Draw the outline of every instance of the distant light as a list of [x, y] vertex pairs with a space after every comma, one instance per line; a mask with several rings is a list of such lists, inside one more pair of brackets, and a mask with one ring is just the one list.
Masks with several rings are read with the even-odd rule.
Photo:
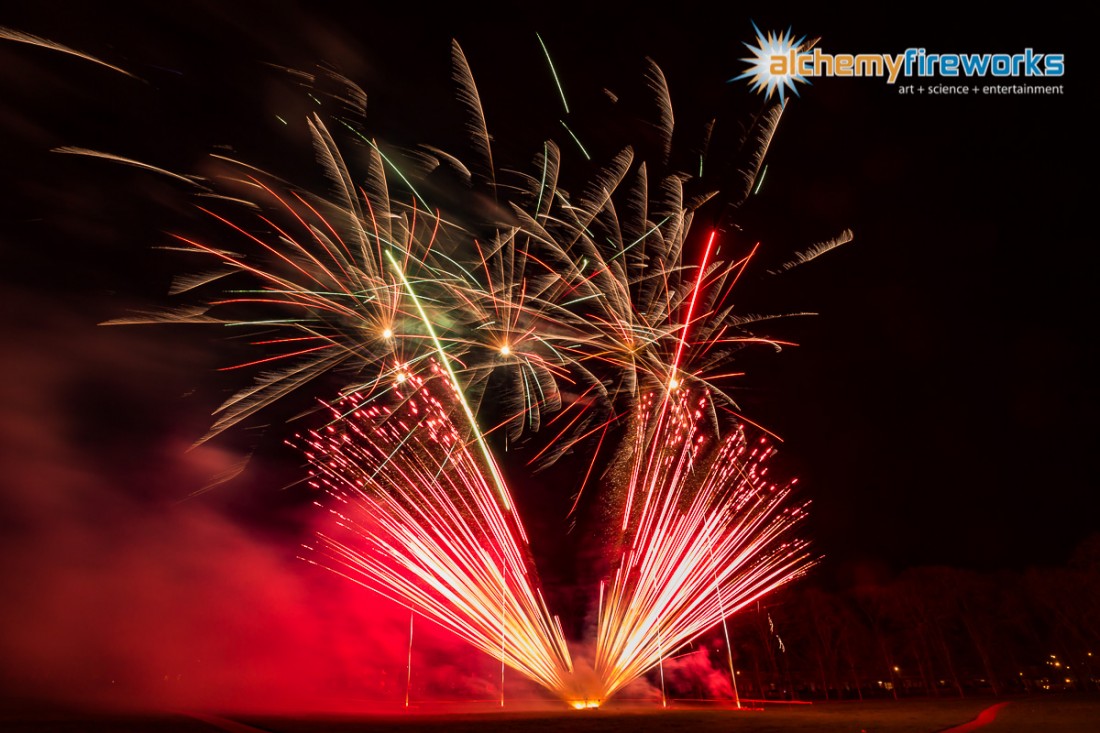
[[382, 333], [382, 337], [385, 339], [389, 339], [393, 337], [393, 331], [389, 328], [385, 328]]
[[570, 702], [570, 705], [575, 709], [581, 710], [584, 709], [595, 709], [599, 707], [600, 703], [598, 700], [575, 700]]
[[677, 389], [680, 385], [680, 381], [674, 377], [669, 380], [669, 390], [673, 390]]
[[506, 357], [510, 355], [511, 351], [509, 344], [504, 344], [500, 349], [500, 354]]
[[397, 375], [396, 379], [398, 383], [402, 383], [406, 381], [408, 377], [407, 376], [404, 372], [399, 372]]

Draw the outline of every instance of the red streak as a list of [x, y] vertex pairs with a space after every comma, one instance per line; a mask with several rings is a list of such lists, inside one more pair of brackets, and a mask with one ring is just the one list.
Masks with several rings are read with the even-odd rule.
[[942, 731], [942, 733], [969, 733], [993, 722], [1001, 708], [1009, 704], [1008, 702], [1000, 702], [985, 709], [974, 719], [961, 725]]
[[[771, 706], [786, 705], [813, 705], [812, 701], [796, 700], [755, 699], [741, 698], [742, 703], [749, 703], [760, 704], [762, 710], [765, 705]], [[684, 701], [690, 700], [685, 698]]]
[[699, 269], [699, 275], [692, 296], [683, 330], [673, 364], [672, 377], [673, 379], [678, 371], [683, 349], [686, 342], [697, 299], [706, 270], [717, 231], [712, 229]]
[[[294, 197], [310, 211], [331, 233], [335, 239], [342, 247], [344, 251], [348, 256], [348, 261], [352, 261], [354, 258], [346, 244], [340, 235], [332, 226], [325, 217], [320, 214], [309, 202], [296, 192], [291, 192]], [[345, 275], [349, 274], [344, 270]], [[343, 270], [342, 264], [341, 269]]]
[[337, 344], [326, 344], [324, 345], [287, 354], [283, 354], [250, 362], [228, 367], [222, 367], [217, 371], [229, 371], [253, 366], [274, 361], [281, 359], [294, 357], [317, 351], [334, 347]]
[[761, 242], [757, 242], [748, 256], [743, 259], [739, 270], [730, 286], [731, 291], [736, 285], [739, 279], [745, 270], [749, 262], [753, 257], [757, 251]]
[[576, 510], [582, 495], [600, 452], [601, 447], [608, 428], [610, 424], [605, 425], [594, 453], [583, 480], [580, 488], [577, 493], [575, 500], [567, 515], [571, 517]]
[[324, 339], [328, 337], [322, 336], [307, 336], [305, 337], [296, 337], [250, 342], [250, 345], [267, 345], [302, 341]]

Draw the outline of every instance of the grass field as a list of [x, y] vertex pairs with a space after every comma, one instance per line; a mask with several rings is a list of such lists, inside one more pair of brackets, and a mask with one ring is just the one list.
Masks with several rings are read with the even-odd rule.
[[[414, 733], [419, 732], [478, 733], [608, 733], [622, 731], [637, 733], [938, 733], [969, 722], [998, 701], [983, 698], [975, 699], [840, 702], [798, 706], [775, 706], [758, 712], [679, 706], [672, 709], [626, 708], [592, 711], [488, 712], [476, 713], [451, 710], [444, 713], [332, 717], [190, 716], [186, 715], [140, 716], [117, 716], [41, 713], [0, 717], [0, 731], [15, 733], [47, 733], [168, 731], [172, 733], [259, 733]], [[1012, 699], [997, 711], [994, 721], [973, 730], [983, 733], [1100, 733], [1100, 698], [1075, 696], [1048, 696]]]

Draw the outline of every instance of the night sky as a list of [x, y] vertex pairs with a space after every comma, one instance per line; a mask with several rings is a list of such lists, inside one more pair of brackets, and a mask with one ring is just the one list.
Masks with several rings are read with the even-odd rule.
[[[745, 312], [817, 312], [768, 326], [768, 335], [799, 343], [799, 347], [749, 355], [738, 392], [744, 412], [784, 438], [776, 469], [798, 478], [814, 512], [807, 532], [826, 559], [819, 577], [839, 582], [931, 563], [986, 570], [1064, 563], [1078, 542], [1096, 530], [1093, 267], [1095, 140], [1080, 52], [1063, 33], [1072, 22], [1042, 15], [988, 19], [929, 15], [898, 19], [766, 8], [725, 9], [719, 18], [690, 3], [678, 3], [662, 17], [625, 9], [545, 9], [545, 15], [382, 10], [331, 11], [275, 2], [256, 14], [205, 3], [127, 13], [42, 2], [0, 14], [0, 25], [49, 38], [125, 67], [142, 81], [40, 49], [0, 42], [0, 184], [5, 210], [0, 222], [0, 286], [3, 290], [3, 492], [0, 496], [4, 582], [50, 586], [57, 558], [105, 547], [91, 526], [114, 538], [103, 565], [157, 553], [149, 523], [195, 509], [270, 549], [300, 542], [302, 497], [286, 487], [301, 477], [300, 459], [280, 446], [293, 430], [276, 419], [185, 452], [208, 428], [210, 412], [241, 382], [215, 371], [243, 352], [215, 331], [191, 328], [100, 328], [98, 322], [167, 304], [169, 284], [191, 261], [157, 249], [170, 233], [204, 228], [184, 190], [158, 176], [49, 150], [68, 145], [109, 151], [184, 173], [204, 172], [209, 152], [226, 151], [316, 190], [324, 186], [301, 122], [310, 104], [281, 68], [337, 68], [368, 92], [367, 127], [392, 144], [459, 145], [463, 119], [452, 99], [448, 43], [457, 37], [471, 62], [500, 157], [525, 163], [547, 135], [570, 144], [559, 124], [558, 99], [535, 36], [539, 31], [554, 56], [581, 135], [597, 157], [613, 155], [621, 133], [636, 134], [630, 115], [609, 114], [604, 87], [636, 100], [646, 55], [664, 68], [677, 117], [677, 144], [690, 149], [707, 119], [717, 117], [716, 148], [707, 164], [723, 169], [722, 146], [762, 104], [743, 82], [725, 83], [739, 73], [752, 25], [821, 37], [826, 52], [902, 52], [910, 46], [957, 52], [1064, 52], [1064, 95], [987, 98], [904, 96], [880, 80], [819, 79], [790, 102], [768, 156], [768, 173], [760, 193], [737, 218], [744, 240], [760, 240], [762, 253], [739, 295]], [[782, 277], [766, 274], [792, 253], [847, 229], [854, 242]], [[242, 477], [184, 504], [175, 503], [252, 454]], [[552, 490], [536, 476], [531, 491]], [[88, 536], [67, 546], [73, 530]]]

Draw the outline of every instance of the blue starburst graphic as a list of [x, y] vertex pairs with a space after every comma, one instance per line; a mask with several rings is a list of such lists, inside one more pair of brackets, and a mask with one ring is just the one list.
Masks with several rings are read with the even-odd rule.
[[[781, 103], [785, 102], [785, 92], [789, 90], [798, 97], [797, 83], [811, 83], [788, 62], [777, 64], [775, 56], [789, 61], [792, 57], [792, 51], [798, 57], [805, 36], [794, 41], [790, 27], [785, 33], [770, 32], [765, 35], [753, 21], [757, 45], [743, 44], [753, 53], [751, 57], [739, 59], [749, 65], [748, 71], [729, 80], [730, 82], [748, 78], [752, 90], [762, 92], [768, 100], [776, 93]], [[782, 68], [785, 73], [777, 73], [777, 68]]]

